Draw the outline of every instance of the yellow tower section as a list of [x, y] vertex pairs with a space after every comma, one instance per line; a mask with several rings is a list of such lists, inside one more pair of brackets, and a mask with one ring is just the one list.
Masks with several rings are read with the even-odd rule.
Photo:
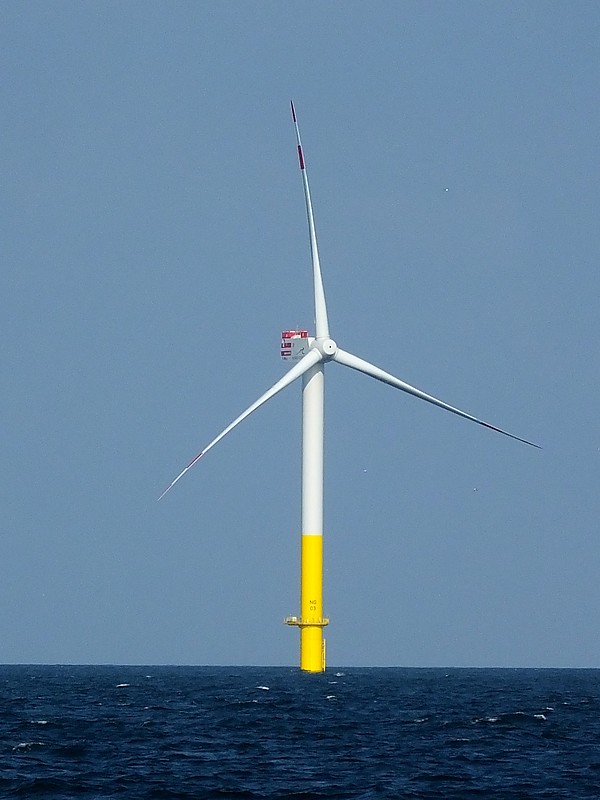
[[312, 672], [320, 672], [325, 670], [325, 641], [323, 635], [323, 628], [329, 621], [323, 618], [323, 539], [322, 535], [303, 534], [301, 541], [301, 617], [302, 621], [300, 633], [300, 666], [302, 670]]
[[303, 671], [316, 673], [323, 672], [326, 666], [326, 644], [323, 634], [323, 629], [330, 621], [323, 617], [323, 537], [319, 534], [303, 534], [301, 538], [301, 595], [300, 599], [301, 613], [300, 617], [292, 616], [285, 619], [286, 624], [300, 627], [300, 667]]

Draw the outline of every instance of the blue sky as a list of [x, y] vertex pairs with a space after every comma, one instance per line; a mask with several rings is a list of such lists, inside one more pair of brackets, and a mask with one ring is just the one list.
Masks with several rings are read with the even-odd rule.
[[598, 374], [598, 163], [600, 10], [595, 3], [155, 3], [13, 3], [1, 7], [1, 277], [3, 430], [0, 547], [0, 662], [247, 664], [296, 664], [298, 632], [283, 627], [283, 617], [298, 612], [299, 550], [300, 386], [289, 387], [212, 450], [159, 504], [155, 498], [192, 457], [285, 371], [278, 349], [281, 329], [312, 325], [310, 254], [289, 100], [295, 98], [309, 171], [332, 334], [340, 345], [445, 401], [544, 446], [537, 452], [333, 364], [326, 369], [325, 601], [331, 665], [600, 666], [597, 614], [600, 601]]

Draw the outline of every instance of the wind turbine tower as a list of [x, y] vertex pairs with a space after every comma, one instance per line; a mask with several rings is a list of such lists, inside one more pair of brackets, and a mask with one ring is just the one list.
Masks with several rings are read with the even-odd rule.
[[410, 385], [366, 361], [340, 348], [330, 335], [309, 184], [296, 114], [293, 103], [291, 109], [296, 135], [298, 156], [305, 197], [312, 262], [315, 317], [315, 337], [310, 337], [305, 330], [283, 331], [281, 353], [284, 359], [296, 362], [283, 377], [236, 418], [185, 467], [160, 496], [159, 501], [191, 467], [227, 434], [253, 412], [297, 379], [302, 377], [302, 470], [300, 615], [285, 618], [286, 624], [299, 627], [300, 633], [300, 669], [314, 673], [324, 672], [326, 664], [326, 651], [323, 630], [329, 621], [323, 614], [323, 505], [324, 377], [325, 365], [332, 362], [354, 369], [402, 391], [461, 417], [533, 447], [539, 446], [464, 412]]

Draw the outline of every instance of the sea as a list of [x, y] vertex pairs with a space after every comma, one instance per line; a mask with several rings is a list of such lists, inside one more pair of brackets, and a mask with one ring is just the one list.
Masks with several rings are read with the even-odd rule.
[[226, 800], [361, 800], [416, 798], [457, 799], [600, 798], [600, 670], [496, 669], [333, 668], [314, 676], [289, 667], [0, 666], [0, 798], [98, 798]]

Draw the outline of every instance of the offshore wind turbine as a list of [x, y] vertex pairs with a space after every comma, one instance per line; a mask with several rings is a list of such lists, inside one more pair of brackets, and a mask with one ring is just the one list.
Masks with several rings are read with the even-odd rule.
[[539, 446], [482, 420], [448, 404], [410, 385], [367, 361], [340, 348], [330, 335], [326, 303], [318, 251], [312, 204], [305, 161], [295, 109], [291, 102], [291, 112], [297, 140], [297, 150], [305, 197], [312, 260], [315, 318], [315, 337], [309, 337], [307, 331], [283, 331], [281, 357], [297, 362], [286, 374], [235, 419], [188, 464], [162, 493], [159, 500], [218, 442], [253, 412], [297, 379], [302, 377], [302, 451], [300, 615], [287, 617], [285, 623], [300, 629], [300, 669], [309, 672], [323, 672], [327, 664], [323, 629], [329, 622], [323, 615], [323, 493], [324, 390], [324, 372], [326, 363], [334, 362], [353, 369], [454, 414], [533, 447]]

